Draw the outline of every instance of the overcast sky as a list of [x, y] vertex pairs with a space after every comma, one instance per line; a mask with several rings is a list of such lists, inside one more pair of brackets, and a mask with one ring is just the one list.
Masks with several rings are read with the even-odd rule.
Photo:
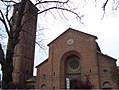
[[[73, 19], [71, 21], [70, 18], [74, 17], [74, 15], [70, 13], [65, 13], [66, 16], [69, 20], [64, 20], [64, 21], [60, 18], [54, 19], [54, 17], [50, 14], [48, 14], [46, 18], [42, 17], [38, 19], [38, 26], [45, 28], [45, 29], [43, 32], [45, 37], [44, 38], [44, 44], [46, 45], [49, 43], [61, 34], [70, 27], [71, 28], [87, 33], [94, 35], [98, 37], [97, 41], [99, 45], [102, 52], [103, 53], [113, 57], [117, 59], [117, 64], [119, 67], [119, 29], [119, 10], [118, 10], [114, 12], [112, 10], [112, 2], [109, 2], [107, 8], [106, 7], [106, 12], [104, 17], [101, 21], [102, 15], [103, 17], [103, 12], [101, 7], [102, 7], [104, 0], [99, 0], [101, 3], [98, 2], [98, 0], [97, 1], [97, 5], [94, 1], [96, 0], [90, 0], [90, 2], [89, 2], [85, 5], [84, 2], [81, 2], [80, 4], [82, 8], [77, 9], [77, 11], [75, 12], [79, 13], [79, 11], [81, 15], [85, 15], [84, 16], [82, 19], [82, 23], [83, 21], [84, 25], [80, 23], [80, 22], [75, 19]], [[35, 66], [36, 66], [46, 59], [47, 57], [48, 59], [48, 48], [47, 46], [47, 50], [45, 50], [45, 51], [41, 49], [36, 45], [35, 60]], [[79, 3], [79, 1], [87, 1], [85, 0], [73, 0], [77, 6]], [[31, 0], [34, 2], [35, 4], [35, 0]], [[114, 0], [110, 0], [108, 1], [112, 1]], [[84, 4], [85, 6], [83, 7]], [[36, 75], [35, 73], [34, 75]], [[36, 71], [35, 72], [36, 74]]]
[[[95, 2], [96, 0], [90, 0], [85, 6], [85, 2], [81, 2], [87, 0], [74, 0], [76, 5], [79, 5], [79, 1], [81, 1], [79, 7], [83, 7], [76, 10], [78, 11], [75, 12], [79, 13], [80, 11], [80, 15], [84, 15], [83, 19], [82, 17], [82, 23], [83, 21], [84, 25], [80, 23], [80, 22], [75, 19], [70, 20], [70, 17], [74, 17], [74, 15], [70, 13], [65, 13], [66, 16], [69, 20], [64, 20], [66, 21], [61, 20], [61, 18], [54, 19], [54, 17], [50, 14], [48, 14], [46, 18], [42, 17], [38, 19], [38, 23], [41, 25], [39, 26], [45, 28], [45, 30], [43, 32], [45, 36], [44, 38], [45, 38], [44, 42], [46, 46], [49, 43], [61, 34], [70, 27], [80, 31], [94, 35], [98, 37], [98, 39], [97, 41], [101, 49], [102, 53], [106, 54], [113, 57], [117, 59], [117, 65], [119, 65], [119, 39], [119, 24], [119, 14], [118, 12], [119, 10], [114, 12], [112, 10], [112, 2], [109, 2], [107, 6], [105, 15], [103, 19], [101, 19], [103, 15], [103, 13], [102, 6], [105, 0], [97, 0], [97, 3]], [[35, 66], [39, 64], [47, 58], [48, 58], [48, 49], [44, 51], [38, 48], [38, 46], [36, 46], [35, 59]], [[110, 0], [108, 1], [112, 1], [114, 0]]]

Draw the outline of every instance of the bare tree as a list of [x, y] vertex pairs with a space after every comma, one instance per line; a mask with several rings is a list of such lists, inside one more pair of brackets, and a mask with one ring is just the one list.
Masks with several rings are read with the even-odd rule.
[[[111, 7], [113, 12], [117, 11], [118, 9], [119, 4], [119, 0], [106, 0], [104, 1], [103, 1], [102, 5], [103, 13], [104, 11], [102, 18], [103, 19], [105, 15], [107, 9]], [[109, 7], [108, 4], [110, 4], [110, 2], [112, 2], [112, 6]], [[97, 1], [99, 0], [94, 0]]]
[[[83, 16], [79, 16], [76, 12], [73, 11], [77, 8], [72, 8], [70, 5], [70, 0], [63, 1], [55, 0], [54, 1], [52, 0], [51, 1], [49, 0], [48, 1], [42, 0], [37, 0], [36, 5], [35, 3], [33, 7], [29, 7], [28, 11], [27, 9], [26, 11], [25, 8], [26, 2], [29, 0], [1, 0], [0, 3], [5, 7], [2, 9], [0, 9], [0, 20], [2, 23], [5, 29], [5, 33], [6, 32], [9, 39], [8, 38], [7, 50], [6, 48], [6, 53], [4, 53], [1, 43], [0, 46], [0, 61], [2, 68], [2, 75], [3, 73], [2, 82], [2, 88], [6, 89], [11, 88], [12, 88], [12, 81], [13, 65], [13, 56], [15, 48], [15, 46], [19, 43], [20, 39], [19, 40], [20, 32], [22, 32], [22, 29], [21, 29], [25, 24], [28, 21], [34, 17], [34, 16], [29, 17], [26, 21], [23, 22], [25, 23], [21, 23], [22, 21], [23, 15], [24, 17], [25, 13], [27, 13], [30, 9], [39, 5], [40, 8], [39, 9], [38, 13], [33, 14], [35, 15], [45, 13], [46, 16], [48, 11], [49, 12], [52, 13], [53, 16], [56, 17], [58, 16], [54, 15], [52, 11], [53, 10], [57, 10], [57, 13], [59, 9], [62, 13], [59, 14], [62, 14], [65, 18], [65, 14], [64, 16], [63, 11], [72, 13], [73, 14], [77, 17], [79, 21], [81, 21], [81, 17]], [[18, 16], [17, 15], [15, 30], [13, 28], [12, 22], [11, 24], [13, 18], [11, 14], [12, 10], [13, 12], [13, 8], [14, 4], [16, 4], [19, 3]]]
[[[112, 0], [113, 4], [112, 3], [112, 8], [113, 10], [117, 10], [119, 5], [119, 0]], [[105, 2], [104, 2], [102, 7], [103, 9], [103, 11], [105, 11], [107, 6], [110, 1], [111, 0], [105, 0]]]

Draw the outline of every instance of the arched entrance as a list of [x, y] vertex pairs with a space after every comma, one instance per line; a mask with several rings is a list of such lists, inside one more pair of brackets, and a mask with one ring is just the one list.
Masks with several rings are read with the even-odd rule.
[[70, 82], [70, 89], [80, 89], [80, 81], [77, 79], [72, 79]]
[[[72, 89], [79, 89], [80, 85], [79, 87], [80, 83], [81, 75], [80, 62], [80, 58], [76, 55], [72, 55], [74, 54], [70, 55], [66, 58], [65, 63], [65, 77], [69, 79], [69, 84], [70, 84], [69, 88]], [[68, 86], [67, 87], [68, 83], [66, 82], [66, 89]]]

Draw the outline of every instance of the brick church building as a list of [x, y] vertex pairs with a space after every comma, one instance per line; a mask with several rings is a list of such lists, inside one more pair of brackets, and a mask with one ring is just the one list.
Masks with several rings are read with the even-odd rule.
[[[68, 84], [69, 84], [68, 88], [74, 89], [79, 87], [80, 85], [78, 84], [80, 79], [84, 79], [87, 76], [89, 76], [91, 84], [95, 86], [93, 87], [98, 89], [101, 88], [118, 88], [117, 83], [117, 72], [116, 59], [102, 53], [96, 41], [97, 37], [93, 35], [88, 34], [80, 31], [75, 30], [75, 29], [70, 28], [67, 30], [54, 40], [50, 43], [48, 44], [49, 48], [49, 58], [40, 64], [36, 67], [37, 69], [36, 88], [40, 88], [57, 89], [63, 89], [67, 88], [67, 84]], [[69, 80], [68, 83], [67, 83], [67, 79]]]
[[[30, 88], [34, 88], [39, 89], [43, 88], [52, 89], [64, 89], [69, 88], [74, 89], [79, 87], [80, 85], [78, 84], [80, 80], [84, 79], [87, 76], [89, 76], [91, 84], [94, 85], [94, 88], [110, 88], [114, 89], [118, 88], [117, 79], [117, 72], [116, 59], [102, 53], [96, 41], [97, 37], [71, 28], [68, 29], [58, 37], [50, 43], [48, 44], [49, 48], [49, 57], [43, 62], [37, 66], [36, 65], [37, 70], [37, 74], [36, 79], [33, 75], [34, 60], [35, 42], [35, 38], [37, 22], [37, 15], [38, 9], [28, 0], [25, 8], [27, 12], [27, 10], [29, 10], [23, 17], [22, 21], [23, 23], [30, 17], [34, 15], [34, 17], [25, 23], [26, 24], [22, 27], [22, 31], [20, 34], [20, 42], [16, 45], [14, 53], [14, 59], [13, 63], [14, 67], [13, 76], [13, 81], [14, 85], [19, 86]], [[15, 25], [15, 21], [17, 17], [17, 12], [19, 4], [14, 6], [13, 19], [13, 28]], [[30, 10], [29, 7], [33, 7]], [[40, 52], [39, 55], [41, 55]]]

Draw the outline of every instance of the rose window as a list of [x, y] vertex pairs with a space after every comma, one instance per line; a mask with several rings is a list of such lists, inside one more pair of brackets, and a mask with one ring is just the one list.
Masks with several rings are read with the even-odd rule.
[[73, 71], [77, 71], [78, 70], [80, 65], [79, 64], [79, 58], [75, 56], [74, 56], [70, 58], [69, 59], [67, 63], [67, 67], [68, 65], [69, 70]]
[[71, 69], [77, 69], [79, 66], [79, 61], [75, 59], [76, 60], [72, 60], [71, 59], [70, 64]]

